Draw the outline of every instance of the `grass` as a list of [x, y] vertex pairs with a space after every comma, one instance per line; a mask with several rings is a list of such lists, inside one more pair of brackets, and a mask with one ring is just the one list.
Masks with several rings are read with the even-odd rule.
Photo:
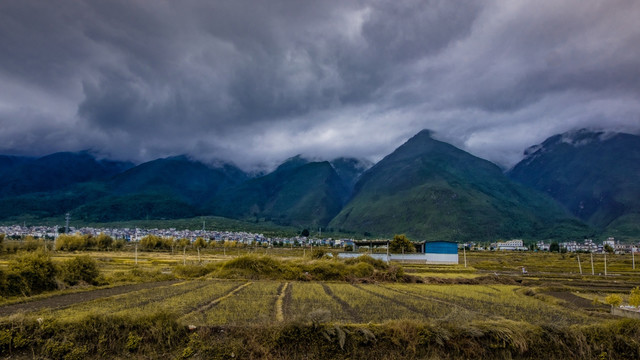
[[430, 321], [391, 321], [380, 324], [367, 324], [336, 326], [330, 323], [308, 323], [260, 324], [251, 326], [199, 327], [191, 330], [179, 322], [177, 315], [161, 312], [130, 317], [114, 315], [92, 316], [76, 319], [39, 319], [28, 316], [18, 316], [0, 320], [0, 355], [9, 358], [21, 358], [32, 357], [78, 359], [90, 357], [113, 358], [202, 358], [305, 359], [342, 359], [346, 358], [395, 359], [433, 358], [456, 359], [486, 358], [497, 359], [636, 359], [640, 351], [640, 321], [628, 319], [604, 322], [588, 325], [539, 325], [509, 320], [486, 320], [467, 323], [446, 323]]
[[[548, 291], [569, 293], [591, 299], [614, 293], [625, 295], [639, 282], [639, 274], [630, 269], [627, 255], [607, 256], [613, 270], [608, 277], [575, 274], [570, 271], [578, 259], [568, 254], [494, 253], [467, 252], [468, 267], [418, 264], [406, 264], [403, 271], [422, 278], [439, 278], [448, 282], [429, 284], [382, 281], [374, 276], [344, 277], [340, 274], [356, 271], [357, 261], [351, 264], [332, 260], [313, 260], [289, 249], [277, 249], [266, 259], [257, 252], [247, 255], [239, 249], [242, 256], [237, 257], [207, 250], [189, 253], [139, 252], [136, 266], [134, 252], [85, 252], [97, 260], [101, 271], [111, 285], [153, 280], [160, 276], [174, 277], [183, 262], [195, 269], [209, 269], [205, 277], [72, 305], [68, 308], [17, 314], [0, 319], [0, 357], [30, 357], [32, 353], [45, 358], [120, 357], [221, 358], [273, 358], [324, 358], [529, 358], [637, 358], [639, 354], [640, 324], [591, 309], [578, 308], [550, 295]], [[78, 254], [57, 252], [52, 254], [55, 262], [61, 262]], [[277, 310], [281, 306], [284, 321], [276, 323]], [[524, 263], [530, 274], [522, 276], [519, 265]], [[162, 346], [155, 348], [145, 342], [164, 341]], [[0, 261], [6, 262], [12, 255], [2, 254]], [[286, 272], [292, 269], [298, 271], [292, 279]], [[197, 330], [189, 332], [186, 325], [197, 325]], [[65, 292], [83, 290], [88, 288], [68, 288]], [[365, 261], [367, 272], [374, 266]], [[299, 276], [309, 270], [313, 276]]]

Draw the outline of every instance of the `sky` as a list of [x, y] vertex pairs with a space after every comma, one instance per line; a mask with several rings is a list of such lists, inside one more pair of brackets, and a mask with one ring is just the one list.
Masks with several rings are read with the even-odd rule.
[[61, 151], [92, 150], [101, 157], [138, 162], [185, 153], [204, 162], [229, 161], [245, 169], [267, 169], [296, 154], [315, 159], [331, 159], [342, 156], [380, 160], [421, 129], [431, 129], [435, 137], [507, 168], [521, 159], [524, 150], [554, 134], [584, 128], [640, 134], [640, 0], [576, 0], [488, 1], [412, 0], [405, 1], [217, 0], [60, 0], [54, 1], [0, 0], [0, 153], [36, 156]]

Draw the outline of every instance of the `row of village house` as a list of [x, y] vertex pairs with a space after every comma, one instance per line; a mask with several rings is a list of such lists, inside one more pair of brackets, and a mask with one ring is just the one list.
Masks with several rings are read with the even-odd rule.
[[[639, 244], [623, 244], [611, 237], [607, 238], [609, 239], [603, 241], [602, 244], [597, 244], [591, 239], [585, 239], [582, 243], [575, 241], [562, 242], [558, 243], [560, 249], [564, 249], [568, 252], [586, 252], [601, 253], [605, 251], [605, 246], [608, 245], [613, 249], [615, 253], [626, 253], [637, 252], [640, 247]], [[530, 250], [526, 245], [525, 247], [523, 240], [517, 239], [503, 242], [498, 242], [490, 244], [490, 249], [500, 250], [521, 251]], [[543, 241], [538, 241], [536, 244], [536, 250], [549, 251], [551, 244]]]
[[[257, 233], [204, 230], [150, 229], [130, 228], [93, 228], [89, 227], [77, 228], [70, 227], [70, 233], [97, 235], [103, 233], [116, 238], [126, 239], [128, 241], [139, 241], [143, 236], [154, 235], [163, 237], [186, 238], [194, 241], [198, 237], [219, 241], [233, 241], [244, 244], [258, 244], [305, 245], [333, 246], [337, 247], [354, 246], [354, 239], [334, 239], [328, 238], [318, 239], [302, 237], [277, 238], [269, 238]], [[597, 245], [592, 239], [586, 239], [582, 242], [572, 241], [559, 243], [559, 247], [569, 252], [603, 252], [605, 244], [611, 246], [616, 253], [624, 253], [637, 252], [640, 247], [638, 244], [622, 244], [611, 237]], [[29, 235], [38, 238], [54, 238], [59, 235], [57, 226], [39, 226], [31, 227], [15, 225], [11, 226], [0, 226], [0, 232], [10, 236], [25, 236]], [[501, 250], [524, 251], [529, 249], [520, 238], [501, 242], [492, 243], [488, 248], [472, 243], [458, 244], [460, 248], [465, 247], [476, 250]], [[536, 245], [537, 250], [548, 251], [551, 244], [540, 240]], [[383, 240], [385, 245], [388, 240]]]

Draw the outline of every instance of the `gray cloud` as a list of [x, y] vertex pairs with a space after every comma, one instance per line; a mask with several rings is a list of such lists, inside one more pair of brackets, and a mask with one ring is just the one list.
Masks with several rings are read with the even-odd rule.
[[91, 148], [109, 157], [137, 161], [184, 153], [203, 160], [221, 159], [234, 162], [246, 168], [269, 167], [298, 152], [316, 158], [355, 156], [378, 160], [422, 128], [433, 129], [437, 137], [508, 167], [518, 160], [525, 148], [559, 132], [585, 127], [640, 133], [640, 29], [636, 25], [640, 4], [631, 0], [594, 1], [454, 2], [442, 0], [418, 1], [216, 1], [71, 1], [46, 2], [7, 0], [0, 7], [0, 152], [39, 155], [55, 151]]

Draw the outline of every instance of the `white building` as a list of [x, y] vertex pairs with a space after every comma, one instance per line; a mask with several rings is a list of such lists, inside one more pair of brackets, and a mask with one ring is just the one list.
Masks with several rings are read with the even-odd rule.
[[527, 247], [524, 246], [523, 241], [524, 240], [518, 239], [512, 239], [514, 240], [510, 240], [503, 242], [498, 242], [496, 245], [498, 250], [527, 250]]

